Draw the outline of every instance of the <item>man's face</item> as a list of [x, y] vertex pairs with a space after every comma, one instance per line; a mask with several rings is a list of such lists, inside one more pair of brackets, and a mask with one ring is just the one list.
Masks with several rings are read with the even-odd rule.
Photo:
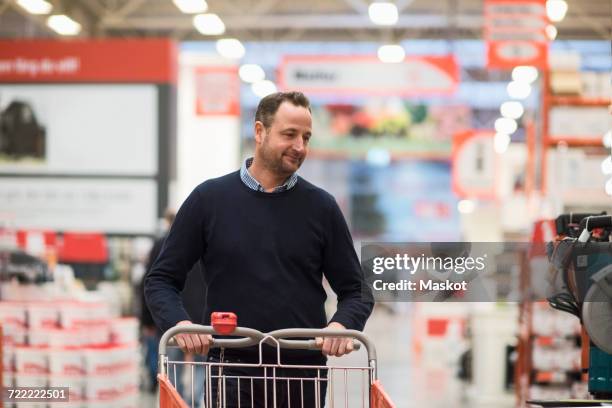
[[279, 175], [287, 177], [298, 170], [308, 153], [308, 144], [312, 131], [312, 122], [311, 115], [307, 108], [296, 106], [289, 102], [285, 101], [279, 107], [269, 128], [267, 130], [260, 121], [255, 122], [256, 155], [255, 160], [260, 162], [271, 171]]

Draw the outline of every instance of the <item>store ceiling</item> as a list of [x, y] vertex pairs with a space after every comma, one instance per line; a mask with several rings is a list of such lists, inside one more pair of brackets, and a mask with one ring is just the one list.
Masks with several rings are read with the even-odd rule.
[[[482, 20], [483, 0], [395, 0], [401, 14], [398, 24], [392, 28], [382, 28], [371, 23], [367, 15], [368, 0], [208, 0], [209, 11], [218, 14], [225, 23], [227, 30], [224, 36], [232, 36], [244, 41], [376, 41], [403, 40], [413, 38], [434, 38], [449, 39], [482, 37]], [[171, 0], [47, 0], [54, 4], [54, 12], [61, 12], [69, 15], [83, 26], [82, 37], [170, 36], [178, 40], [204, 40], [212, 38], [203, 36], [193, 28], [192, 17], [181, 13]], [[559, 32], [558, 39], [610, 39], [612, 26], [612, 0], [568, 0], [569, 10], [565, 19], [557, 25]], [[57, 35], [46, 27], [44, 17], [30, 15], [15, 4], [17, 0], [0, 0], [0, 37], [9, 38], [52, 37]]]

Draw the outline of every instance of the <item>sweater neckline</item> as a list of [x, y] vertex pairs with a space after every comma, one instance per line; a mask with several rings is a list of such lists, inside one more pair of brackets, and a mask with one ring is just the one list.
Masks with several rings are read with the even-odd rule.
[[302, 181], [300, 176], [298, 176], [298, 180], [296, 184], [292, 188], [279, 192], [264, 192], [253, 189], [244, 184], [240, 176], [240, 171], [236, 171], [236, 177], [239, 183], [243, 189], [248, 191], [251, 194], [262, 197], [270, 198], [274, 198], [286, 196], [290, 194], [297, 189], [300, 188], [301, 181]]

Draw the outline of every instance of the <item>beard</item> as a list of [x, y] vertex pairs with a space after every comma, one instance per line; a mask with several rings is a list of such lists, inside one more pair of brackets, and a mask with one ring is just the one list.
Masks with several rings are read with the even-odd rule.
[[[279, 175], [288, 176], [292, 174], [299, 169], [305, 158], [305, 155], [296, 155], [289, 153], [289, 149], [279, 153], [270, 148], [267, 139], [262, 144], [260, 154], [261, 152], [262, 165], [272, 172]], [[297, 158], [297, 160], [292, 160], [292, 158]]]

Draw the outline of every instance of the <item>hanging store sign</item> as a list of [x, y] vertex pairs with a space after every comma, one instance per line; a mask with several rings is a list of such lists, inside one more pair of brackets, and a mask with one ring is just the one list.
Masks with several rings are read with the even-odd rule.
[[177, 52], [175, 43], [167, 39], [106, 39], [102, 40], [76, 40], [68, 41], [46, 40], [0, 40], [0, 83], [20, 82], [24, 83], [43, 82], [81, 82], [94, 83], [98, 82], [137, 83], [172, 83], [176, 81], [177, 69]]
[[487, 43], [487, 68], [510, 69], [518, 65], [530, 65], [542, 68], [547, 68], [548, 60], [548, 41], [545, 30], [549, 22], [546, 13], [545, 0], [486, 0], [484, 11], [485, 15], [484, 36]]
[[374, 56], [292, 56], [285, 56], [279, 68], [279, 86], [285, 90], [297, 90], [310, 94], [381, 95], [416, 96], [438, 94], [451, 94], [455, 92], [459, 83], [459, 68], [454, 56], [408, 56], [404, 62], [395, 64], [383, 63]]
[[235, 66], [208, 66], [195, 68], [195, 82], [196, 114], [199, 116], [239, 116], [240, 112], [239, 104], [240, 84], [238, 78], [238, 68]]

